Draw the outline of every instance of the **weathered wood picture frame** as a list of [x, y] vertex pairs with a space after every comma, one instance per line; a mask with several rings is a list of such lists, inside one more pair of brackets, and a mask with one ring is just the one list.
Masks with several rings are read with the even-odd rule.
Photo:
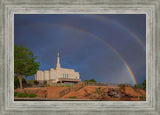
[[[160, 35], [159, 31], [160, 17], [159, 10], [160, 12], [160, 0], [154, 0], [151, 1], [147, 0], [141, 0], [137, 1], [133, 0], [113, 0], [115, 1], [107, 0], [98, 0], [100, 1], [92, 0], [74, 0], [76, 1], [68, 0], [69, 1], [61, 0], [49, 0], [45, 1], [41, 0], [37, 1], [37, 0], [0, 0], [0, 62], [1, 66], [0, 71], [0, 113], [5, 115], [12, 114], [20, 115], [25, 114], [66, 114], [107, 114], [111, 115], [115, 114], [132, 115], [138, 114], [141, 115], [159, 115], [160, 113], [160, 77], [159, 78], [160, 70], [160, 55], [159, 51], [160, 47]], [[147, 96], [146, 101], [83, 101], [14, 101], [14, 89], [13, 84], [14, 76], [14, 14], [146, 14], [146, 74], [147, 86], [146, 88], [147, 92]]]

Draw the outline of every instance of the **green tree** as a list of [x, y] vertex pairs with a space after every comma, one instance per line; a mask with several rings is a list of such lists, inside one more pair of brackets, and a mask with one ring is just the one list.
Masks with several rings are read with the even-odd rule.
[[143, 88], [142, 84], [136, 84], [135, 83], [134, 88], [138, 89], [142, 89]]
[[88, 84], [88, 80], [84, 80], [84, 82], [87, 86]]
[[[14, 87], [16, 88], [20, 87], [19, 80], [17, 76], [14, 76]], [[26, 83], [26, 81], [23, 77], [22, 79], [22, 83]]]
[[137, 84], [134, 84], [134, 88], [137, 88], [138, 87]]
[[142, 82], [143, 88], [145, 91], [146, 89], [146, 80], [144, 80], [143, 84]]
[[96, 80], [94, 79], [90, 79], [89, 82], [95, 82], [96, 84]]
[[22, 84], [22, 80], [24, 77], [24, 76], [28, 77], [26, 76], [31, 76], [35, 74], [39, 68], [40, 64], [40, 63], [35, 61], [37, 57], [34, 56], [32, 51], [29, 49], [25, 47], [20, 45], [20, 46], [15, 45], [14, 48], [14, 72], [17, 77], [18, 77], [21, 90], [23, 88]]

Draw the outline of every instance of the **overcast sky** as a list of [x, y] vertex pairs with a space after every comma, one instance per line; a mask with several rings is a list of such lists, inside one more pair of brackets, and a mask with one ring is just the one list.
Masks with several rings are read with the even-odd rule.
[[136, 79], [137, 83], [142, 83], [145, 78], [146, 80], [146, 52], [145, 48], [146, 40], [146, 16], [142, 14], [112, 14], [98, 15], [88, 14], [82, 15], [68, 14], [38, 14], [16, 14], [14, 21], [14, 40], [16, 45], [23, 45], [33, 51], [34, 55], [38, 57], [36, 61], [40, 61], [40, 66], [39, 70], [48, 70], [56, 67], [56, 63], [57, 53], [60, 52], [60, 61], [61, 67], [66, 68], [71, 68], [80, 73], [80, 77], [82, 80], [95, 78], [94, 79], [99, 82], [116, 83], [128, 83], [133, 84], [131, 77], [126, 67], [126, 64], [130, 68], [134, 75]]

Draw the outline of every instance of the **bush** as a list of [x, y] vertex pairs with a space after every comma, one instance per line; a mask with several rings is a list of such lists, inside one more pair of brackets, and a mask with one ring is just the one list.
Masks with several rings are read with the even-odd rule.
[[96, 94], [101, 95], [101, 92], [94, 91], [96, 92], [93, 93], [98, 93]]
[[21, 97], [27, 97], [27, 94], [25, 93], [17, 93], [16, 96]]
[[15, 87], [14, 85], [14, 89], [17, 89], [16, 85]]
[[31, 98], [38, 96], [37, 95], [33, 93], [30, 93], [28, 96]]
[[34, 84], [37, 85], [40, 83], [38, 81], [34, 81]]
[[96, 80], [94, 79], [90, 79], [89, 82], [95, 82], [96, 84]]
[[47, 85], [47, 81], [44, 81], [44, 85]]
[[146, 80], [144, 80], [144, 82], [142, 84], [144, 90], [146, 90]]
[[66, 85], [66, 87], [71, 87], [71, 85]]
[[35, 80], [28, 80], [27, 83], [35, 84], [34, 83]]
[[14, 96], [15, 96], [19, 93], [16, 92], [14, 92]]
[[62, 85], [59, 87], [64, 87], [64, 85]]
[[74, 99], [77, 97], [74, 96], [70, 96], [72, 97], [68, 97]]
[[88, 80], [84, 80], [84, 82], [87, 86], [88, 84]]
[[145, 99], [145, 97], [141, 96], [140, 95], [140, 99]]
[[99, 95], [103, 94], [102, 93], [101, 88], [100, 87], [95, 89], [97, 90], [93, 93], [97, 93]]

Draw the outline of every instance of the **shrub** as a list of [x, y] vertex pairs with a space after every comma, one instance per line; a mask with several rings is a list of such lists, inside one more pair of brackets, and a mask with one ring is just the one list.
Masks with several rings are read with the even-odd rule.
[[96, 94], [101, 95], [101, 92], [94, 91], [96, 92], [93, 93], [98, 93]]
[[33, 93], [30, 93], [28, 96], [31, 98], [38, 96], [37, 95]]
[[96, 80], [94, 79], [90, 79], [89, 82], [96, 82]]
[[99, 95], [103, 94], [102, 93], [101, 88], [100, 87], [95, 89], [97, 90], [93, 93], [97, 93]]
[[34, 84], [37, 85], [40, 83], [38, 81], [34, 81]]
[[64, 85], [62, 85], [59, 87], [64, 87]]
[[77, 97], [74, 96], [70, 96], [72, 97], [68, 97], [74, 99]]
[[71, 85], [66, 85], [66, 87], [71, 87]]
[[14, 92], [14, 96], [15, 96], [19, 93], [16, 92]]
[[21, 97], [27, 97], [27, 94], [25, 93], [17, 93], [16, 96]]
[[141, 96], [140, 95], [140, 99], [145, 99], [145, 97]]
[[29, 80], [26, 82], [31, 83], [33, 84], [35, 80]]
[[47, 85], [47, 81], [44, 81], [44, 85]]
[[17, 89], [16, 85], [15, 87], [14, 85], [14, 89]]
[[87, 86], [88, 84], [88, 80], [84, 80], [84, 82]]
[[144, 90], [146, 90], [146, 80], [144, 80], [144, 82], [142, 84]]

